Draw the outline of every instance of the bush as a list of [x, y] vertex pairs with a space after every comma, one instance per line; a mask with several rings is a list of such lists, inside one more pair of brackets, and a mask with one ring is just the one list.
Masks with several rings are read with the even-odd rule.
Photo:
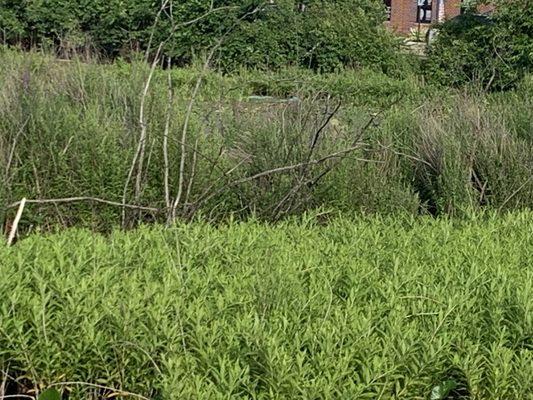
[[388, 68], [394, 69], [396, 44], [393, 38], [383, 29], [383, 7], [381, 3], [371, 2], [338, 1], [334, 2], [316, 2], [311, 4], [303, 22], [303, 28], [301, 58], [300, 64], [309, 66], [316, 70], [329, 71], [345, 66], [354, 68], [372, 65], [384, 70]]
[[439, 33], [435, 42], [431, 45], [429, 53], [428, 72], [438, 82], [449, 85], [458, 86], [468, 84], [476, 84], [486, 89], [497, 90], [509, 89], [517, 85], [526, 73], [533, 71], [533, 8], [520, 0], [503, 0], [496, 3], [496, 10], [492, 18], [476, 15], [471, 12], [446, 22], [439, 27]]

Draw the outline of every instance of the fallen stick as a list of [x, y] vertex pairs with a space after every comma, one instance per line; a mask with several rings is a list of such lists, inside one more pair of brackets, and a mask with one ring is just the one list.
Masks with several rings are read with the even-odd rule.
[[11, 246], [15, 238], [17, 231], [18, 225], [20, 221], [26, 202], [26, 198], [23, 198], [20, 202], [19, 207], [10, 232], [7, 243], [8, 246]]
[[[25, 203], [30, 204], [57, 204], [78, 202], [82, 202], [86, 201], [109, 205], [113, 206], [124, 207], [137, 210], [155, 212], [159, 212], [162, 210], [158, 208], [142, 206], [127, 204], [123, 204], [122, 202], [118, 202], [92, 197], [73, 197], [71, 198], [45, 199], [36, 199], [28, 200], [24, 199]], [[17, 207], [21, 205], [22, 201], [18, 201], [3, 208], [6, 210], [11, 209]]]

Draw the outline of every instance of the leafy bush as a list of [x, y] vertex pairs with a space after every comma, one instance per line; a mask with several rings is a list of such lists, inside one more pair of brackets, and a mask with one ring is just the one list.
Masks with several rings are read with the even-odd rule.
[[13, 41], [18, 41], [20, 42], [26, 33], [26, 27], [21, 17], [23, 4], [16, 0], [0, 0], [0, 33], [3, 44]]
[[496, 3], [496, 10], [491, 18], [474, 14], [470, 12], [447, 22], [438, 27], [439, 33], [435, 42], [430, 48], [428, 65], [429, 73], [436, 81], [457, 86], [472, 83], [479, 85], [486, 89], [501, 90], [513, 87], [523, 78], [526, 73], [533, 71], [533, 8], [522, 0], [503, 0]]

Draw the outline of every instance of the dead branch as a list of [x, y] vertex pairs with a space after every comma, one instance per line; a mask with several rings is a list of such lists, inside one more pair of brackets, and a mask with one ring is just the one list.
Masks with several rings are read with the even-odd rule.
[[[275, 218], [278, 219], [282, 206], [289, 200], [289, 208], [294, 199], [293, 196], [305, 185], [309, 183], [309, 180], [307, 179], [309, 164], [305, 164], [298, 179], [298, 181], [276, 205], [273, 210], [276, 214]], [[321, 134], [328, 125], [339, 110], [341, 106], [340, 100], [332, 112], [328, 112], [329, 106], [327, 104], [326, 111], [327, 116], [325, 119], [313, 135], [306, 161], [308, 162], [312, 157], [318, 143]]]
[[7, 243], [8, 246], [11, 246], [15, 238], [18, 229], [18, 225], [22, 216], [23, 211], [26, 203], [27, 202], [26, 198], [23, 198], [19, 203], [18, 210], [15, 218], [11, 228]]
[[336, 114], [339, 110], [341, 106], [341, 102], [339, 102], [333, 111], [328, 114], [327, 117], [319, 128], [318, 128], [313, 136], [309, 152], [307, 159], [310, 160], [315, 149], [321, 134], [324, 129], [328, 126], [331, 121], [331, 120]]
[[185, 203], [186, 205], [189, 201], [192, 188], [196, 174], [197, 158], [197, 154], [198, 154], [197, 150], [199, 142], [199, 141], [198, 137], [195, 141], [195, 146], [194, 146], [192, 163], [191, 172], [188, 183], [187, 190], [185, 198]]
[[172, 220], [176, 219], [176, 213], [182, 197], [185, 171], [185, 146], [190, 119], [193, 107], [205, 74], [208, 68], [215, 53], [222, 44], [230, 32], [232, 32], [236, 25], [245, 18], [258, 12], [261, 7], [256, 7], [255, 9], [243, 15], [221, 36], [217, 42], [211, 49], [205, 61], [201, 72], [198, 78], [188, 105], [182, 132], [181, 141], [181, 154], [179, 174], [178, 191], [172, 207]]
[[216, 46], [211, 51], [204, 64], [201, 72], [197, 80], [187, 108], [187, 110], [183, 126], [181, 138], [181, 147], [178, 188], [178, 191], [172, 207], [172, 219], [176, 219], [176, 212], [181, 200], [183, 190], [185, 169], [186, 153], [186, 143], [187, 135], [190, 119], [195, 101], [202, 83], [204, 75], [209, 66], [212, 57], [218, 46]]
[[[200, 16], [191, 20], [177, 24], [174, 23], [172, 15], [171, 18], [172, 22], [172, 26], [170, 31], [167, 37], [161, 44], [163, 46], [167, 44], [174, 36], [178, 28], [185, 27], [199, 22], [213, 14], [221, 11], [225, 11], [233, 9], [238, 9], [240, 6], [223, 6], [215, 8], [214, 5], [214, 1], [211, 1], [211, 4], [209, 10]], [[162, 12], [168, 3], [168, 0], [163, 4], [160, 10]], [[146, 57], [148, 57], [149, 47], [147, 50]], [[253, 11], [253, 13], [257, 12], [258, 8]], [[151, 42], [153, 34], [152, 34], [150, 40]], [[247, 13], [246, 16], [247, 16], [251, 13]], [[172, 0], [170, 4], [172, 7]]]
[[[168, 77], [168, 101], [167, 110], [163, 140], [163, 147], [164, 169], [164, 185], [165, 205], [169, 211], [171, 204], [169, 182], [169, 168], [168, 141], [169, 135], [171, 114], [173, 102], [172, 78], [171, 73], [171, 61], [169, 56], [167, 61]], [[170, 218], [170, 216], [167, 216], [167, 222]]]
[[[228, 183], [222, 188], [216, 191], [212, 192], [213, 184], [210, 190], [195, 203], [191, 205], [197, 209], [200, 205], [229, 188], [245, 183], [253, 181], [262, 177], [276, 174], [285, 173], [300, 168], [305, 165], [317, 165], [329, 160], [341, 157], [360, 148], [362, 144], [335, 152], [319, 159], [276, 168], [261, 172], [251, 176], [235, 180]], [[44, 205], [51, 204], [55, 205], [82, 202], [91, 202], [135, 210], [159, 213], [166, 209], [129, 204], [122, 202], [112, 201], [95, 197], [85, 196], [80, 197], [76, 197], [49, 199], [27, 199], [24, 204], [29, 204]], [[22, 201], [18, 201], [4, 207], [4, 210], [9, 210], [21, 206]], [[225, 177], [229, 175], [247, 160], [243, 160], [238, 164], [226, 172]], [[354, 159], [364, 161], [372, 161], [366, 159], [358, 158]]]
[[391, 151], [393, 154], [405, 157], [412, 160], [422, 163], [434, 170], [435, 170], [435, 168], [432, 164], [425, 160], [416, 156], [410, 155], [408, 154], [394, 149], [389, 146], [386, 146], [378, 142], [378, 146], [385, 150]]
[[[311, 166], [320, 164], [328, 160], [336, 158], [354, 151], [361, 148], [361, 145], [356, 145], [349, 148], [335, 152], [319, 159], [309, 161], [282, 167], [275, 168], [270, 170], [264, 171], [249, 177], [243, 178], [239, 180], [232, 182], [231, 185], [237, 185], [251, 181], [269, 175], [281, 173], [286, 172], [300, 168], [304, 166]], [[356, 159], [364, 161], [368, 161], [369, 160], [356, 158]]]
[[[83, 197], [58, 198], [56, 199], [29, 199], [24, 202], [27, 204], [35, 204], [39, 205], [54, 204], [73, 203], [80, 202], [91, 202], [114, 206], [132, 209], [135, 210], [155, 212], [159, 212], [162, 210], [159, 208], [151, 207], [134, 205], [130, 204], [125, 204], [122, 202], [117, 202], [94, 197], [83, 196]], [[21, 200], [11, 204], [4, 207], [5, 211], [6, 210], [12, 209], [20, 206]]]
[[506, 204], [520, 192], [533, 178], [533, 176], [530, 176], [524, 183], [509, 196], [505, 199], [505, 200], [500, 206], [498, 210], [500, 212], [502, 211]]
[[211, 2], [211, 6], [209, 11], [208, 11], [202, 15], [192, 20], [178, 24], [177, 23], [176, 28], [179, 27], [183, 27], [191, 25], [200, 21], [206, 18], [212, 14], [217, 12], [230, 10], [233, 9], [237, 9], [240, 7], [238, 6], [223, 6], [216, 8], [212, 7], [214, 6], [213, 2]]
[[148, 60], [155, 31], [155, 29], [158, 23], [162, 13], [169, 3], [169, 0], [163, 0], [161, 6], [158, 11], [155, 18], [150, 35], [147, 46], [145, 54], [145, 62], [148, 62]]
[[[228, 183], [218, 190], [211, 192], [212, 184], [209, 190], [210, 194], [206, 191], [194, 205], [193, 203], [194, 209], [198, 209], [201, 205], [223, 192], [223, 191], [238, 185], [256, 180], [262, 177], [283, 173], [284, 173], [301, 168], [305, 166], [318, 165], [323, 163], [328, 160], [337, 158], [361, 148], [362, 144], [358, 144], [349, 148], [341, 150], [318, 159], [286, 166], [276, 168], [264, 171], [251, 176], [239, 179]], [[366, 159], [356, 158], [356, 160], [365, 161], [371, 161]]]
[[161, 46], [156, 53], [156, 57], [154, 58], [149, 75], [147, 79], [141, 99], [141, 102], [139, 114], [139, 122], [141, 129], [141, 133], [139, 141], [139, 149], [138, 164], [135, 186], [135, 193], [134, 198], [136, 203], [139, 199], [141, 189], [143, 166], [146, 146], [147, 128], [147, 123], [145, 115], [145, 105], [152, 78], [156, 67], [159, 61], [158, 57], [161, 50]]
[[[305, 174], [302, 174], [297, 184], [289, 190], [287, 194], [277, 203], [273, 210], [276, 214], [276, 219], [279, 218], [283, 204], [288, 201], [293, 201], [293, 197], [304, 185], [310, 188], [314, 186], [324, 177], [330, 172], [347, 157], [348, 153], [346, 153], [338, 158], [335, 163], [329, 166], [315, 178], [311, 179], [306, 178]], [[352, 147], [356, 146], [363, 147], [363, 143], [359, 143], [367, 129], [373, 124], [379, 113], [373, 114], [372, 115], [368, 122], [363, 127], [352, 143]], [[330, 114], [325, 123], [319, 131], [325, 128], [340, 107], [340, 102], [334, 111]], [[371, 160], [356, 158], [355, 159], [367, 162], [371, 162]]]
[[[125, 205], [127, 196], [128, 189], [135, 170], [137, 167], [137, 174], [136, 178], [134, 198], [137, 203], [140, 192], [140, 188], [142, 177], [142, 167], [144, 155], [147, 129], [144, 111], [145, 103], [148, 93], [153, 75], [158, 62], [158, 57], [162, 48], [162, 44], [160, 44], [153, 62], [152, 63], [149, 74], [142, 93], [139, 115], [139, 122], [141, 129], [140, 138], [124, 185], [123, 192], [122, 201]], [[122, 216], [122, 227], [125, 228], [126, 218], [126, 207], [123, 207]]]

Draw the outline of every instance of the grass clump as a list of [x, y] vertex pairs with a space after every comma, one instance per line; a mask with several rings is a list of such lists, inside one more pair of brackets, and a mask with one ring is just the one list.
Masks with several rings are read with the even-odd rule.
[[[429, 398], [430, 394], [449, 389], [452, 398], [487, 399], [526, 399], [532, 392], [532, 272], [529, 266], [533, 234], [532, 213], [516, 213], [503, 216], [473, 216], [467, 220], [392, 218], [333, 219], [323, 227], [312, 217], [270, 225], [258, 222], [232, 223], [216, 227], [198, 222], [169, 228], [145, 227], [125, 233], [117, 231], [106, 237], [75, 229], [52, 235], [33, 235], [11, 248], [0, 246], [0, 291], [5, 295], [0, 310], [0, 368], [18, 382], [9, 381], [9, 393], [27, 393], [34, 388], [58, 387], [71, 398], [95, 398], [127, 391], [151, 398], [258, 398], [317, 398], [398, 399]], [[86, 382], [84, 386], [65, 382]]]
[[[492, 94], [436, 88], [412, 78], [395, 79], [373, 71], [343, 71], [336, 74], [315, 74], [297, 69], [266, 73], [250, 71], [229, 75], [195, 69], [156, 70], [143, 103], [142, 96], [150, 68], [142, 62], [103, 64], [60, 61], [43, 55], [2, 50], [0, 71], [0, 220], [11, 222], [15, 209], [4, 210], [5, 206], [21, 199], [52, 199], [84, 196], [153, 207], [161, 212], [127, 211], [123, 219], [121, 209], [88, 202], [30, 205], [25, 212], [21, 227], [86, 226], [100, 231], [121, 223], [128, 228], [147, 221], [166, 221], [164, 141], [168, 139], [168, 191], [174, 199], [181, 192], [174, 217], [188, 221], [201, 214], [216, 222], [233, 217], [243, 220], [254, 215], [271, 222], [324, 207], [342, 213], [461, 215], [480, 210], [505, 211], [531, 209], [533, 205], [532, 86], [528, 78], [514, 91]], [[300, 167], [247, 180], [259, 173], [295, 165]], [[136, 158], [142, 125], [145, 129], [144, 153]], [[327, 158], [355, 145], [357, 149], [341, 156]], [[192, 94], [200, 76], [204, 77], [196, 96]], [[326, 157], [327, 161], [307, 166], [302, 164]], [[139, 120], [142, 103], [144, 123]], [[134, 176], [126, 185], [130, 171]], [[172, 95], [169, 102], [169, 77]]]

